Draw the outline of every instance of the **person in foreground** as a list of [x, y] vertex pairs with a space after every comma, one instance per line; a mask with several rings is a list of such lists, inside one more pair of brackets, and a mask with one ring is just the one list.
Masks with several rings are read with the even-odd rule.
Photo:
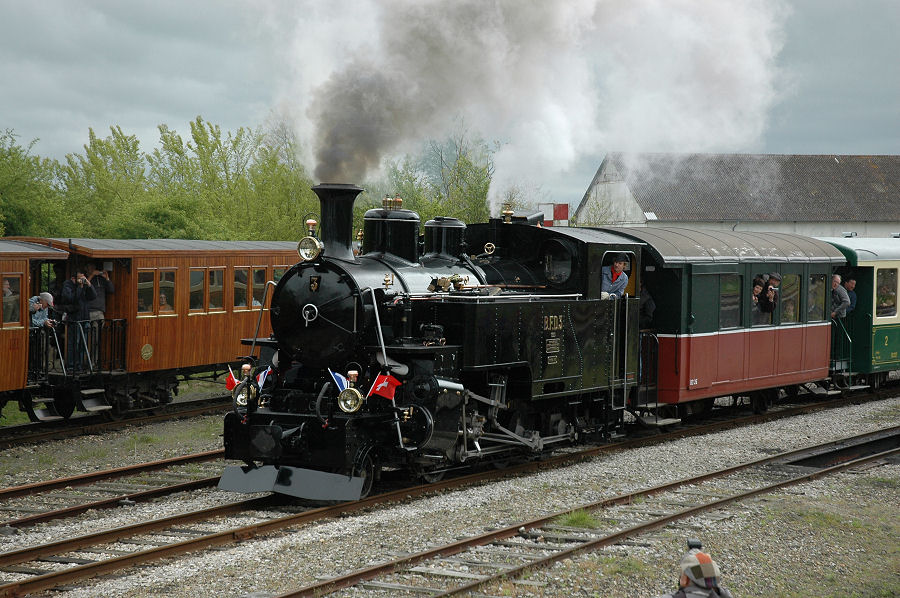
[[708, 554], [701, 551], [702, 545], [698, 540], [690, 539], [688, 543], [689, 550], [680, 561], [681, 575], [679, 581], [679, 589], [672, 593], [662, 595], [658, 598], [733, 598], [732, 594], [726, 589], [719, 586], [720, 571], [718, 567]]

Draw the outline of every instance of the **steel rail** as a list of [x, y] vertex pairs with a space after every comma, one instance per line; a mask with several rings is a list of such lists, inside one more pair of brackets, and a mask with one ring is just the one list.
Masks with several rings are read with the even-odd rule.
[[[136, 410], [134, 416], [126, 416], [121, 420], [102, 421], [101, 416], [94, 414], [87, 414], [61, 422], [36, 422], [11, 426], [0, 426], [0, 450], [29, 443], [35, 443], [67, 438], [117, 429], [124, 427], [197, 416], [221, 409], [231, 408], [231, 396], [216, 397], [168, 404], [153, 409], [167, 409], [162, 413], [156, 413], [149, 415], [136, 415], [140, 412]], [[32, 432], [28, 429], [37, 429], [41, 431]], [[187, 405], [180, 409], [179, 405]], [[88, 420], [80, 423], [81, 419]]]
[[19, 518], [0, 522], [5, 527], [20, 528], [80, 514], [92, 509], [113, 508], [129, 502], [140, 502], [171, 494], [215, 486], [219, 480], [219, 475], [150, 489], [111, 497]]
[[706, 511], [714, 510], [735, 502], [829, 475], [847, 469], [900, 454], [900, 448], [894, 448], [879, 453], [855, 459], [763, 487], [684, 509], [678, 512], [658, 518], [646, 523], [636, 525], [604, 537], [591, 540], [583, 544], [559, 551], [535, 561], [510, 568], [499, 575], [491, 575], [482, 580], [475, 581], [456, 588], [432, 595], [433, 596], [453, 596], [468, 592], [492, 582], [498, 581], [505, 577], [514, 577], [528, 571], [543, 567], [578, 554], [591, 551], [664, 526], [675, 521], [682, 520]]
[[144, 472], [157, 470], [176, 465], [198, 462], [210, 461], [222, 457], [224, 453], [223, 448], [199, 453], [132, 465], [46, 481], [4, 488], [0, 488], [0, 500], [30, 495], [62, 487], [82, 485], [103, 480], [113, 479]]
[[[624, 494], [568, 509], [448, 544], [356, 571], [340, 577], [322, 581], [296, 590], [280, 594], [277, 598], [317, 597], [436, 558], [451, 556], [473, 547], [512, 537], [520, 533], [520, 529], [539, 527], [576, 510], [590, 510], [631, 503], [637, 498], [650, 496], [680, 487], [730, 475], [740, 471], [809, 452], [816, 449], [887, 432], [895, 427], [872, 433], [802, 448], [700, 475], [663, 484], [644, 490]], [[555, 553], [543, 559], [506, 569], [499, 573], [441, 593], [429, 593], [436, 596], [453, 595], [471, 591], [488, 583], [557, 561], [581, 552], [598, 548], [703, 511], [717, 508], [739, 500], [812, 479], [846, 468], [900, 453], [899, 447], [878, 454], [849, 461], [771, 485], [690, 508], [599, 538], [578, 546]]]
[[[710, 429], [722, 429], [741, 424], [729, 421], [664, 435], [632, 440], [619, 444], [592, 448], [581, 452], [556, 456], [540, 461], [526, 463], [501, 470], [489, 471], [414, 487], [407, 487], [348, 503], [319, 508], [226, 531], [71, 568], [0, 586], [0, 596], [17, 596], [54, 587], [61, 584], [123, 569], [138, 564], [215, 546], [239, 542], [263, 534], [329, 517], [335, 517], [368, 509], [385, 503], [398, 502], [443, 490], [461, 487], [510, 475], [536, 471], [549, 467], [578, 462], [599, 454], [647, 444], [655, 444], [684, 436], [704, 433]], [[38, 556], [25, 557], [28, 550], [31, 554], [45, 556], [134, 535], [170, 526], [192, 522], [209, 517], [208, 509], [169, 518], [102, 532], [46, 545], [0, 554], [0, 565], [25, 562]], [[779, 412], [744, 418], [740, 421], [766, 421], [792, 415], [794, 410], [783, 410]], [[764, 462], [809, 450], [811, 446], [788, 453], [764, 458], [759, 461]], [[831, 401], [826, 404], [819, 403], [804, 407], [816, 410], [834, 405], [842, 401]]]

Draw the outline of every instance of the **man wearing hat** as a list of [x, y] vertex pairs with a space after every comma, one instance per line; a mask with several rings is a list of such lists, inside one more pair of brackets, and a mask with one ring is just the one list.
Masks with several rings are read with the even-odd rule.
[[47, 292], [41, 292], [38, 296], [34, 296], [29, 299], [29, 308], [31, 315], [31, 321], [32, 327], [39, 328], [44, 326], [51, 327], [54, 325], [54, 321], [49, 317], [49, 307], [53, 305], [53, 298], [51, 294]]
[[628, 276], [624, 271], [625, 267], [628, 262], [628, 258], [625, 253], [616, 253], [613, 257], [613, 262], [611, 266], [603, 266], [601, 270], [601, 292], [607, 295], [601, 294], [601, 298], [617, 299], [622, 296], [627, 285], [628, 281]]
[[673, 593], [663, 595], [659, 598], [733, 598], [731, 593], [726, 589], [719, 587], [719, 568], [707, 553], [702, 552], [695, 548], [688, 551], [680, 561], [681, 574], [679, 582], [679, 590]]

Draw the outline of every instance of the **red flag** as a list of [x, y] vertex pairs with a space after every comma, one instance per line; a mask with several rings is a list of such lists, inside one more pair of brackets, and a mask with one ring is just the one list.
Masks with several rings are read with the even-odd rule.
[[401, 382], [389, 374], [379, 374], [376, 378], [367, 396], [373, 395], [378, 395], [393, 401], [396, 387], [401, 385]]
[[235, 388], [238, 383], [229, 365], [228, 367], [229, 371], [229, 374], [225, 381], [226, 389], [231, 391]]

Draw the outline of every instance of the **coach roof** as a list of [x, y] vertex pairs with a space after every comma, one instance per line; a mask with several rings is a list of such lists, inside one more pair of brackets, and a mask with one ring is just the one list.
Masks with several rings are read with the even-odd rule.
[[13, 257], [35, 259], [66, 259], [69, 252], [54, 248], [45, 243], [43, 244], [10, 239], [0, 239], [0, 256], [7, 258]]
[[728, 262], [732, 263], [749, 262], [817, 262], [840, 263], [845, 261], [843, 254], [830, 244], [813, 238], [787, 233], [738, 232], [715, 230], [702, 230], [668, 227], [613, 227], [604, 229], [645, 242], [651, 254], [655, 254], [655, 259], [664, 265], [673, 266], [690, 263]]
[[826, 242], [838, 248], [846, 257], [851, 266], [856, 266], [860, 262], [900, 260], [900, 238], [843, 237], [821, 237], [817, 240]]
[[268, 254], [282, 252], [296, 254], [296, 241], [226, 241], [170, 239], [128, 239], [124, 240], [114, 239], [60, 238], [45, 239], [35, 238], [22, 238], [30, 242], [49, 244], [56, 248], [71, 251], [84, 255], [102, 257], [118, 257], [139, 254], [147, 255], [152, 254], [187, 253], [201, 254], [216, 252], [230, 252], [244, 254]]

